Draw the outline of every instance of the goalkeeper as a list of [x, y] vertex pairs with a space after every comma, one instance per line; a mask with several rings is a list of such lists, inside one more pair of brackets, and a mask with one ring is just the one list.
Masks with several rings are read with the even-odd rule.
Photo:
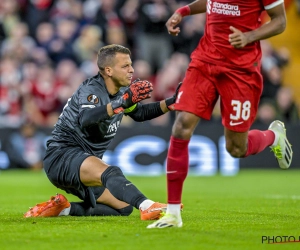
[[134, 70], [132, 66], [130, 50], [120, 45], [109, 45], [99, 49], [97, 62], [99, 70], [99, 74], [84, 81], [70, 98], [64, 108], [52, 133], [52, 137], [47, 142], [47, 149], [44, 159], [44, 169], [51, 183], [57, 187], [80, 198], [83, 202], [70, 202], [61, 193], [51, 197], [49, 201], [38, 204], [25, 213], [23, 217], [49, 217], [65, 215], [80, 216], [101, 216], [130, 215], [134, 208], [140, 209], [141, 220], [151, 220], [158, 219], [161, 213], [166, 208], [166, 204], [159, 203], [148, 199], [138, 190], [136, 186], [126, 179], [118, 166], [110, 166], [102, 160], [103, 155], [116, 134], [124, 114], [139, 122], [152, 119], [162, 115], [172, 109], [172, 105], [175, 101], [180, 84], [173, 96], [163, 101], [144, 104], [139, 102], [151, 97], [153, 89], [151, 82], [139, 80], [131, 83]]

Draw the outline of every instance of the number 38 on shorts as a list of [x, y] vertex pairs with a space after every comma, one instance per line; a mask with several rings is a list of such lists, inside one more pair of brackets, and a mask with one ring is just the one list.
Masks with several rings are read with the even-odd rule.
[[[247, 122], [251, 115], [251, 102], [248, 100], [242, 102], [238, 100], [232, 100], [231, 102], [232, 110], [230, 114], [230, 121], [229, 125], [231, 126], [235, 126], [243, 124], [246, 120]], [[249, 122], [252, 123], [252, 121]]]

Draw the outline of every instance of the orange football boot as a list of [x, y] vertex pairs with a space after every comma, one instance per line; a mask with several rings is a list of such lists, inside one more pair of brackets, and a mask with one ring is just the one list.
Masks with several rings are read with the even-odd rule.
[[33, 207], [28, 210], [24, 215], [25, 218], [32, 217], [55, 217], [59, 215], [63, 210], [71, 206], [70, 205], [70, 204], [66, 198], [66, 197], [61, 194], [57, 194], [56, 196], [51, 196], [50, 200], [46, 202], [40, 203]]

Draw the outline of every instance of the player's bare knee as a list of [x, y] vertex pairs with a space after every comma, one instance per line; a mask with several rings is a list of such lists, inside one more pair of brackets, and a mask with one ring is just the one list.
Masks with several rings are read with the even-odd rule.
[[102, 160], [99, 159], [95, 157], [87, 157], [83, 162], [80, 167], [80, 178], [81, 182], [87, 186], [102, 186], [102, 183], [100, 178], [103, 172], [107, 169], [107, 165], [103, 164]]
[[181, 122], [177, 122], [173, 125], [172, 134], [174, 137], [182, 139], [188, 139], [192, 136], [193, 130], [190, 128], [186, 126]]
[[229, 154], [233, 157], [236, 158], [240, 158], [244, 157], [245, 153], [246, 155], [246, 150], [240, 147], [234, 146], [226, 146], [226, 149]]

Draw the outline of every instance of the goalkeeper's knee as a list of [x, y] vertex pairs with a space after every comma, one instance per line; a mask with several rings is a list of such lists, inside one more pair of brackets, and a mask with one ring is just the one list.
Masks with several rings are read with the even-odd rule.
[[120, 213], [121, 216], [129, 216], [133, 211], [133, 206], [130, 205], [121, 209], [116, 210]]
[[111, 178], [120, 177], [124, 177], [125, 180], [125, 177], [122, 171], [119, 167], [115, 166], [109, 166], [102, 174], [101, 179], [102, 184], [106, 187], [106, 185], [107, 181]]

